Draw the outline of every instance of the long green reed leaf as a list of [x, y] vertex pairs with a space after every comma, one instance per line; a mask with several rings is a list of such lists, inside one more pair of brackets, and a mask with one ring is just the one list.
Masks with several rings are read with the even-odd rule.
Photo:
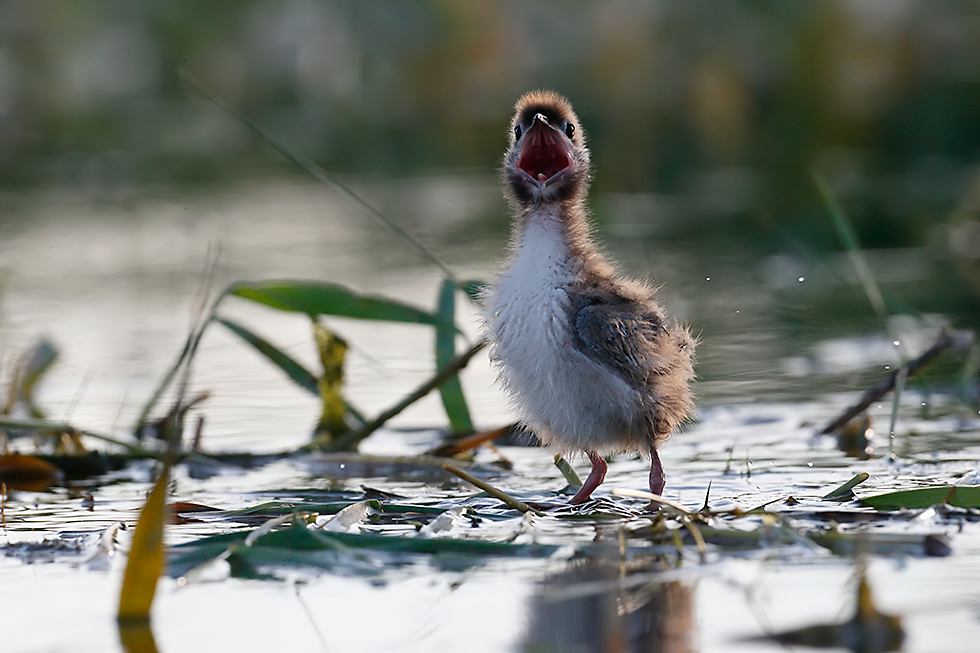
[[[437, 368], [442, 369], [455, 357], [456, 330], [448, 325], [453, 325], [455, 320], [455, 297], [457, 286], [453, 281], [446, 279], [441, 285], [438, 304], [438, 313], [441, 318], [440, 324], [436, 326], [435, 355]], [[464, 435], [474, 432], [472, 421], [458, 373], [439, 387], [440, 396], [450, 424], [452, 435]]]
[[300, 387], [319, 397], [318, 382], [316, 376], [296, 360], [261, 337], [244, 327], [226, 318], [217, 317], [216, 321], [223, 325], [253, 347], [287, 375], [290, 379]]
[[[341, 285], [324, 282], [297, 280], [282, 280], [278, 281], [242, 282], [233, 284], [226, 289], [225, 294], [244, 298], [280, 310], [305, 314], [311, 317], [327, 315], [359, 319], [426, 324], [436, 326], [442, 325], [442, 316], [388, 298], [363, 295]], [[451, 321], [448, 327], [456, 330]]]

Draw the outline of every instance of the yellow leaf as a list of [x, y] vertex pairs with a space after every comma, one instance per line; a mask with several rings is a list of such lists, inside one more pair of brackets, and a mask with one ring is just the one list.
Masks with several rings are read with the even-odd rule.
[[163, 535], [166, 516], [165, 503], [169, 473], [169, 465], [165, 465], [141, 512], [134, 535], [121, 590], [118, 617], [119, 622], [142, 621], [148, 620], [158, 579], [162, 572], [164, 564]]
[[313, 326], [318, 351], [324, 374], [317, 383], [322, 405], [322, 413], [316, 432], [317, 438], [329, 441], [349, 431], [345, 419], [347, 407], [342, 395], [344, 362], [348, 344], [325, 327], [314, 321]]

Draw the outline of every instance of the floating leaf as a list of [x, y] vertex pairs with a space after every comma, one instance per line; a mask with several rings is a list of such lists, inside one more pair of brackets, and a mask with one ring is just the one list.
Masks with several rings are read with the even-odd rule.
[[[444, 367], [456, 356], [455, 343], [457, 332], [453, 326], [455, 317], [455, 302], [456, 284], [448, 279], [442, 282], [439, 296], [438, 309], [441, 320], [436, 329], [436, 363], [438, 370]], [[448, 380], [439, 387], [440, 396], [454, 435], [465, 435], [473, 432], [474, 428], [458, 374]]]
[[368, 518], [372, 514], [380, 508], [380, 502], [376, 500], [366, 500], [349, 505], [337, 513], [328, 521], [320, 526], [321, 530], [332, 532], [355, 533], [360, 532], [360, 527]]
[[46, 461], [35, 457], [15, 453], [11, 454], [0, 455], [0, 482], [6, 485], [9, 489], [33, 492], [40, 492], [51, 486], [58, 478], [60, 473], [58, 468]]
[[279, 310], [302, 313], [311, 316], [329, 315], [361, 319], [438, 325], [442, 319], [436, 314], [387, 298], [359, 294], [341, 285], [314, 281], [284, 280], [282, 281], [242, 282], [234, 284], [225, 291], [225, 295], [235, 295]]
[[834, 501], [844, 501], [853, 498], [853, 488], [859, 484], [867, 480], [870, 476], [867, 472], [862, 472], [857, 474], [849, 480], [822, 497], [823, 500]]
[[147, 621], [155, 593], [158, 579], [163, 569], [164, 563], [163, 539], [166, 510], [165, 501], [169, 476], [169, 466], [165, 464], [140, 514], [130, 550], [120, 596], [118, 619], [119, 623]]
[[223, 318], [216, 318], [217, 321], [250, 344], [274, 364], [286, 373], [288, 377], [301, 387], [315, 395], [319, 395], [318, 382], [315, 375], [294, 359], [264, 339], [238, 324]]
[[[424, 538], [411, 535], [384, 535], [372, 533], [327, 533], [315, 528], [311, 529], [301, 522], [295, 520], [290, 527], [265, 533], [252, 539], [250, 546], [240, 546], [233, 548], [239, 555], [250, 556], [252, 551], [259, 548], [298, 551], [336, 550], [373, 550], [381, 552], [395, 552], [429, 554], [456, 554], [477, 556], [510, 555], [548, 555], [557, 550], [557, 546], [534, 544], [525, 545], [490, 541], [441, 538]], [[174, 563], [174, 572], [179, 573], [180, 568], [191, 562], [195, 567], [204, 556], [218, 556], [237, 544], [243, 544], [251, 532], [233, 532], [214, 536], [176, 546], [173, 550], [177, 557]], [[318, 564], [312, 558], [310, 564]]]
[[958, 486], [947, 485], [943, 486], [931, 487], [888, 493], [863, 498], [859, 501], [865, 505], [880, 510], [924, 509], [934, 505], [941, 504], [964, 508], [980, 508], [980, 486]]

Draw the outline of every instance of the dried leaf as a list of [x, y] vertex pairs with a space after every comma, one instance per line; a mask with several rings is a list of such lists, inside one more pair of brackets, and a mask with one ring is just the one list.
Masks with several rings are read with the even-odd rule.
[[22, 491], [37, 492], [45, 490], [58, 480], [60, 473], [58, 468], [42, 459], [14, 453], [10, 454], [0, 455], [0, 482], [6, 485], [9, 489]]

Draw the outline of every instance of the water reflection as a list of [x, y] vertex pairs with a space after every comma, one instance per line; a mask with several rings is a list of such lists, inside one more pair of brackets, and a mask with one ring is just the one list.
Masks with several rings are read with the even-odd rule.
[[529, 653], [570, 653], [578, 651], [652, 653], [693, 653], [695, 617], [693, 602], [693, 588], [677, 580], [659, 581], [655, 573], [666, 570], [666, 562], [658, 558], [649, 558], [634, 562], [618, 564], [602, 557], [570, 562], [564, 569], [549, 575], [531, 600], [531, 618], [523, 643], [523, 650]]

